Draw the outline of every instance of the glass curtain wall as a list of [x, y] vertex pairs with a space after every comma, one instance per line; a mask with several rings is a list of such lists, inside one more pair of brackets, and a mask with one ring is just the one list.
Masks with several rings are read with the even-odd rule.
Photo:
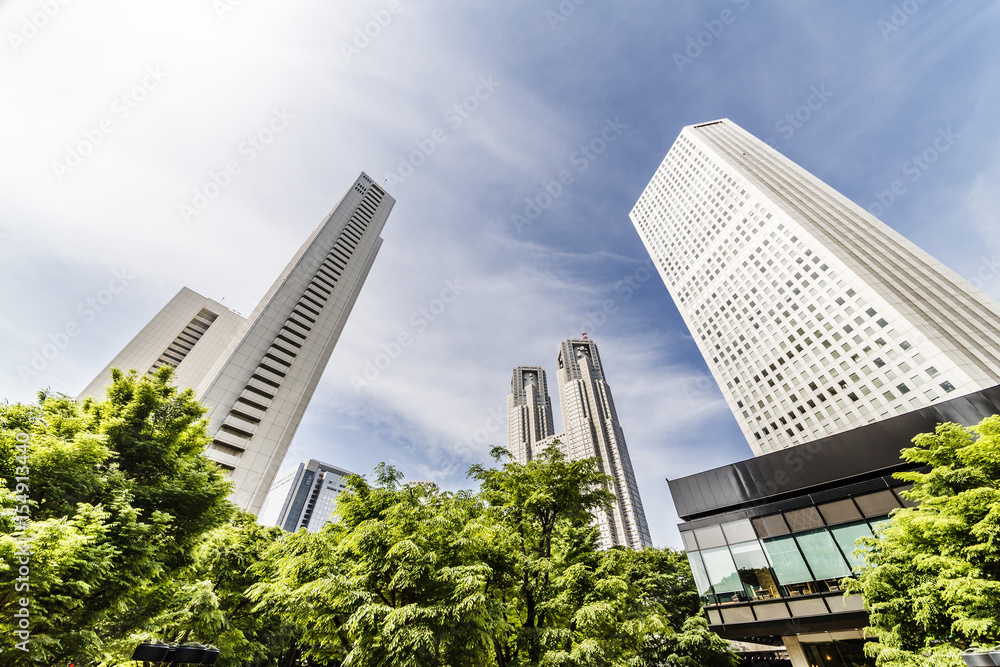
[[851, 499], [749, 519], [744, 519], [681, 532], [699, 593], [706, 604], [722, 604], [807, 595], [840, 590], [840, 582], [863, 562], [855, 544], [859, 538], [872, 536], [875, 529], [887, 519], [886, 513], [903, 506], [891, 491], [886, 490]]

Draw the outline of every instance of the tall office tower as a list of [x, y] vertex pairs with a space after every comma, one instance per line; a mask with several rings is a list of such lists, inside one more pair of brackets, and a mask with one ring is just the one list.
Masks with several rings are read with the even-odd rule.
[[[235, 486], [233, 501], [254, 514], [259, 511], [382, 243], [379, 235], [395, 201], [363, 172], [337, 205], [301, 247], [246, 321], [214, 302], [184, 288], [115, 359], [110, 366], [152, 370], [163, 364], [177, 365], [179, 384], [196, 389], [199, 400], [207, 407], [213, 441], [206, 454], [229, 471]], [[98, 395], [111, 380], [106, 368], [81, 395]]]
[[615, 497], [611, 513], [600, 511], [595, 513], [595, 521], [600, 531], [601, 548], [620, 545], [639, 550], [652, 544], [627, 447], [595, 343], [587, 339], [562, 341], [560, 348], [557, 373], [565, 432], [554, 435], [552, 412], [543, 369], [537, 366], [519, 366], [514, 369], [508, 405], [508, 449], [518, 462], [526, 463], [548, 446], [558, 440], [561, 451], [573, 460], [596, 457], [601, 461], [603, 472], [613, 478], [612, 491]]
[[508, 450], [520, 463], [528, 463], [535, 453], [537, 444], [554, 435], [554, 426], [551, 401], [548, 391], [545, 372], [540, 366], [518, 366], [514, 369], [511, 384], [511, 393], [508, 397]]
[[995, 385], [1000, 379], [1000, 307], [963, 279], [857, 205], [727, 119], [684, 128], [629, 215], [756, 455], [782, 449]]
[[280, 527], [289, 532], [295, 532], [302, 528], [315, 533], [335, 515], [337, 495], [346, 489], [345, 478], [354, 473], [311, 459], [274, 481], [257, 520], [263, 525]]
[[603, 547], [619, 545], [637, 549], [652, 545], [650, 535], [624, 435], [615, 408], [610, 389], [606, 381], [596, 344], [590, 339], [568, 339], [560, 344], [557, 375], [565, 433], [564, 448], [570, 458], [576, 460], [591, 457], [599, 457], [604, 473], [613, 477], [612, 491], [615, 497], [610, 513], [599, 511], [595, 513]]
[[78, 397], [102, 396], [110, 381], [110, 368], [153, 371], [164, 365], [175, 366], [175, 381], [180, 387], [195, 388], [233, 340], [246, 325], [246, 320], [220, 303], [196, 293], [184, 286], [90, 383]]

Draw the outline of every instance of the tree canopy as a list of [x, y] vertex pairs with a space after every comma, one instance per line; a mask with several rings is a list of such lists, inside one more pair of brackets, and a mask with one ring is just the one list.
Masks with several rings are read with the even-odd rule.
[[610, 502], [596, 460], [568, 461], [555, 446], [525, 465], [510, 461], [499, 468], [473, 466], [469, 475], [481, 483], [480, 492], [445, 493], [400, 485], [401, 475], [390, 466], [379, 466], [374, 485], [354, 476], [338, 504], [339, 520], [313, 535], [302, 531], [275, 544], [268, 555], [269, 576], [249, 591], [259, 608], [280, 608], [303, 627], [304, 654], [318, 663], [356, 666], [397, 665], [420, 667], [455, 665], [510, 667], [530, 665], [723, 667], [735, 664], [726, 644], [710, 631], [698, 612], [698, 600], [685, 556], [670, 550], [596, 550], [597, 536], [589, 511]]
[[[122, 636], [141, 628], [172, 603], [169, 593], [175, 576], [191, 562], [193, 550], [205, 533], [231, 516], [230, 485], [219, 468], [201, 454], [208, 440], [202, 416], [204, 412], [191, 393], [172, 386], [170, 368], [150, 376], [115, 371], [106, 399], [77, 401], [61, 395], [40, 394], [38, 405], [0, 405], [0, 485], [4, 509], [20, 507], [31, 519], [19, 526], [5, 525], [0, 537], [0, 634], [12, 638], [18, 622], [14, 615], [22, 597], [30, 598], [30, 659], [37, 664], [63, 664], [103, 659], [106, 637]], [[28, 588], [17, 593], [15, 583], [21, 558], [29, 560]], [[26, 653], [4, 645], [4, 658], [22, 663]], [[18, 554], [29, 543], [30, 557]]]
[[970, 645], [990, 646], [1000, 641], [1000, 428], [1000, 416], [993, 416], [970, 428], [951, 423], [940, 424], [933, 433], [918, 435], [913, 441], [915, 446], [902, 451], [903, 459], [927, 467], [919, 471], [898, 473], [894, 476], [914, 485], [905, 495], [919, 506], [896, 510], [877, 536], [862, 541], [866, 561], [855, 580], [847, 580], [847, 591], [862, 593], [870, 616], [871, 630], [879, 640], [865, 646], [880, 666], [927, 665], [964, 665], [957, 653]]
[[[317, 532], [290, 533], [264, 526], [226, 500], [231, 488], [222, 471], [202, 454], [209, 441], [202, 409], [191, 392], [174, 388], [169, 367], [146, 375], [115, 371], [105, 398], [81, 401], [42, 392], [36, 405], [0, 405], [0, 595], [0, 630], [8, 640], [0, 654], [0, 664], [124, 666], [140, 640], [198, 641], [219, 646], [221, 667], [316, 666], [343, 667], [525, 666], [730, 667], [735, 661], [725, 642], [707, 630], [685, 554], [668, 549], [599, 551], [591, 513], [612, 501], [596, 460], [570, 461], [554, 446], [526, 465], [510, 461], [491, 467], [474, 465], [468, 474], [481, 488], [454, 493], [404, 485], [400, 471], [381, 463], [371, 480], [353, 475], [338, 498], [336, 518]], [[13, 643], [25, 599], [30, 612], [30, 634], [23, 651]], [[30, 570], [24, 591], [17, 589], [24, 559]]]

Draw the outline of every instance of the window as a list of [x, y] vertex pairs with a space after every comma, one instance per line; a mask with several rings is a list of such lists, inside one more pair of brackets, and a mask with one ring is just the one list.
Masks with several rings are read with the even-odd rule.
[[699, 552], [695, 551], [687, 553], [688, 559], [691, 566], [693, 575], [699, 595], [708, 595], [710, 584], [706, 570]]
[[885, 490], [874, 493], [856, 497], [855, 500], [865, 516], [869, 518], [888, 515], [893, 510], [901, 506], [895, 496], [889, 490]]
[[780, 594], [771, 575], [768, 561], [758, 541], [753, 541], [731, 545], [730, 549], [740, 578], [745, 588], [750, 590], [754, 598], [779, 597]]
[[780, 514], [776, 514], [768, 516], [756, 518], [752, 520], [753, 525], [758, 535], [763, 538], [776, 536], [787, 535], [789, 530], [784, 520]]
[[798, 532], [808, 530], [824, 526], [818, 510], [814, 507], [808, 507], [801, 509], [784, 512], [785, 518], [791, 528], [792, 532]]
[[721, 546], [726, 544], [721, 527], [718, 524], [697, 529], [694, 531], [699, 545], [703, 550], [709, 548]]
[[692, 531], [681, 531], [681, 535], [683, 542], [685, 550], [689, 552], [692, 551], [696, 551], [698, 548]]
[[729, 543], [732, 544], [745, 541], [756, 540], [757, 536], [749, 520], [744, 519], [723, 524], [722, 523], [721, 527]]
[[943, 381], [945, 382], [940, 383], [940, 387], [946, 392], [950, 392], [955, 389], [954, 385], [948, 381]]
[[813, 578], [793, 538], [788, 536], [764, 540], [764, 547], [779, 583], [783, 585], [793, 584], [811, 581]]
[[848, 522], [861, 520], [862, 516], [853, 502], [849, 499], [846, 499], [821, 505], [817, 508], [829, 525], [833, 525]]
[[799, 535], [795, 538], [804, 555], [814, 575], [815, 579], [820, 580], [844, 577], [850, 575], [850, 570], [836, 546], [833, 538], [827, 530], [821, 529]]
[[847, 559], [852, 568], [860, 566], [863, 562], [863, 558], [854, 555], [854, 551], [858, 548], [856, 542], [859, 538], [872, 536], [871, 530], [866, 522], [862, 521], [861, 522], [838, 526], [831, 529], [833, 537], [842, 552]]
[[716, 594], [742, 591], [743, 587], [736, 570], [732, 557], [728, 548], [724, 546], [719, 548], [705, 550], [701, 552], [709, 582]]

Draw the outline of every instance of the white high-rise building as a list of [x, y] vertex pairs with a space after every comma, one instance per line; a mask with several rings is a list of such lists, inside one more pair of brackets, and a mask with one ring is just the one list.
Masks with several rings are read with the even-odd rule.
[[186, 288], [173, 299], [80, 395], [99, 395], [110, 381], [110, 367], [150, 371], [164, 364], [176, 365], [178, 384], [195, 389], [199, 399], [207, 408], [213, 442], [206, 454], [229, 471], [235, 486], [233, 501], [253, 514], [259, 511], [382, 243], [379, 235], [395, 201], [363, 172], [318, 228], [309, 237], [246, 320]]
[[949, 398], [993, 386], [1000, 380], [1000, 307], [976, 288], [856, 204], [727, 119], [685, 127], [629, 215], [756, 455], [760, 455], [883, 419]]
[[602, 549], [618, 545], [639, 550], [652, 544], [628, 449], [594, 340], [584, 339], [564, 340], [560, 346], [557, 375], [565, 432], [554, 435], [551, 405], [542, 368], [537, 366], [519, 366], [514, 369], [508, 405], [508, 449], [516, 460], [524, 464], [556, 440], [561, 449], [571, 461], [594, 457], [600, 459], [602, 471], [613, 479], [611, 488], [614, 498], [610, 513], [600, 510], [594, 514]]

